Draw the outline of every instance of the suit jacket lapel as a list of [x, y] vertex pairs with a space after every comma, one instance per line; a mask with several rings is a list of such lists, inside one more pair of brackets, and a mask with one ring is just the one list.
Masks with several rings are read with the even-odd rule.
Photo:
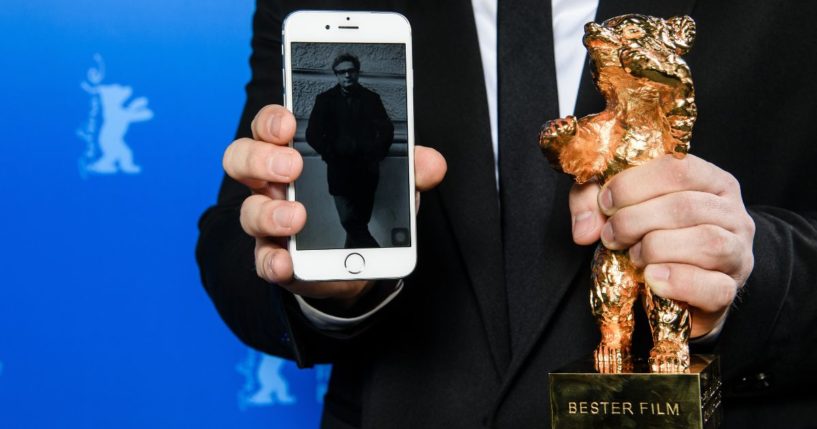
[[[469, 0], [454, 0], [443, 2], [409, 1], [402, 5], [413, 26], [415, 70], [415, 99], [417, 144], [433, 146], [442, 152], [448, 163], [448, 173], [438, 191], [462, 253], [483, 318], [483, 323], [498, 372], [506, 373], [502, 392], [507, 390], [546, 327], [583, 259], [592, 249], [572, 246], [567, 198], [571, 180], [553, 172], [546, 164], [538, 152], [522, 165], [532, 185], [525, 200], [533, 203], [528, 211], [530, 216], [540, 216], [541, 231], [530, 235], [542, 234], [548, 237], [538, 248], [520, 247], [519, 252], [530, 251], [532, 284], [542, 285], [530, 295], [534, 301], [524, 305], [538, 310], [524, 313], [523, 325], [531, 327], [518, 336], [511, 361], [509, 334], [508, 303], [506, 292], [499, 200], [496, 186], [484, 81], [472, 8]], [[626, 13], [643, 13], [666, 17], [689, 13], [694, 0], [667, 0], [660, 2], [645, 0], [602, 0], [595, 21]], [[585, 114], [601, 110], [604, 102], [596, 92], [586, 66], [577, 101], [576, 114]], [[535, 126], [548, 119], [543, 111]], [[535, 133], [529, 143], [535, 148]], [[520, 104], [527, 104], [529, 100], [521, 99]]]
[[482, 315], [483, 323], [499, 375], [505, 372], [510, 358], [506, 297], [504, 285], [499, 208], [483, 71], [470, 0], [454, 0], [442, 2], [407, 2], [407, 14], [413, 26], [415, 69], [416, 144], [433, 146], [445, 156], [448, 166], [447, 176], [437, 190], [459, 245]]

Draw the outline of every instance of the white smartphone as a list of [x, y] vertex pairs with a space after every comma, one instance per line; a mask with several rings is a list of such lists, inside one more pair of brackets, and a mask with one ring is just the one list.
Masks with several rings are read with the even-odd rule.
[[377, 12], [300, 11], [289, 15], [283, 23], [285, 104], [295, 115], [299, 127], [290, 145], [302, 155], [304, 162], [303, 174], [288, 188], [288, 200], [301, 202], [306, 207], [307, 219], [304, 229], [289, 240], [295, 278], [308, 281], [400, 278], [411, 274], [416, 264], [416, 239], [414, 157], [412, 48], [410, 23], [401, 14]]

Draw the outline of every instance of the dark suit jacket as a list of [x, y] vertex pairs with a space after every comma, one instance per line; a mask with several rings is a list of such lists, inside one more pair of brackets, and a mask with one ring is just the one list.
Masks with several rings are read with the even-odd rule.
[[[320, 362], [334, 362], [324, 413], [324, 427], [421, 428], [546, 427], [549, 420], [547, 373], [590, 353], [599, 337], [588, 309], [589, 263], [592, 250], [572, 244], [567, 198], [571, 181], [549, 169], [534, 140], [538, 126], [556, 110], [552, 96], [543, 112], [531, 111], [524, 121], [532, 140], [522, 168], [530, 178], [527, 209], [501, 220], [490, 139], [487, 105], [475, 26], [469, 0], [413, 0], [386, 2], [276, 2], [259, 0], [254, 25], [252, 76], [238, 136], [250, 136], [250, 120], [264, 104], [281, 102], [280, 20], [293, 8], [393, 9], [405, 14], [413, 25], [417, 143], [437, 148], [448, 160], [449, 171], [442, 185], [424, 195], [418, 221], [418, 265], [398, 299], [352, 333], [318, 333], [302, 318], [289, 294], [258, 279], [253, 268], [253, 240], [243, 233], [238, 220], [240, 204], [250, 191], [226, 177], [217, 204], [202, 216], [197, 255], [206, 289], [227, 325], [246, 343], [265, 352], [294, 359], [304, 367]], [[812, 130], [817, 107], [815, 19], [817, 1], [785, 1], [601, 0], [597, 20], [633, 11], [666, 17], [690, 13], [698, 23], [697, 44], [687, 57], [695, 79], [699, 118], [693, 133], [692, 152], [734, 174], [742, 185], [743, 199], [758, 228], [754, 243], [755, 267], [712, 350], [722, 357], [727, 427], [801, 427], [814, 425], [817, 336], [817, 146]], [[529, 241], [510, 251], [530, 266], [530, 283], [508, 285], [503, 271], [502, 224], [519, 221], [530, 225]], [[604, 105], [585, 72], [575, 112], [580, 115], [600, 111]], [[537, 106], [543, 94], [531, 93], [517, 101], [523, 106]]]
[[373, 194], [376, 190], [379, 174], [378, 164], [387, 154], [393, 140], [394, 127], [378, 94], [360, 85], [353, 87], [347, 97], [342, 94], [340, 86], [336, 86], [318, 95], [311, 113], [305, 135], [308, 142], [327, 164], [327, 179], [331, 195]]

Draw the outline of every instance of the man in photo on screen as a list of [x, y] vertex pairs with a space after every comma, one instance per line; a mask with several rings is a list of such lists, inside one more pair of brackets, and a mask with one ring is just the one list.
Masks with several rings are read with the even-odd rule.
[[329, 192], [333, 197], [340, 221], [346, 233], [345, 248], [365, 248], [380, 247], [368, 229], [374, 205], [374, 199], [379, 179], [379, 165], [388, 153], [393, 140], [394, 128], [379, 95], [359, 84], [360, 62], [355, 55], [345, 53], [336, 57], [332, 63], [332, 69], [338, 81], [336, 85], [316, 97], [314, 107], [310, 115], [306, 132], [307, 143], [319, 154], [327, 166], [327, 177]]

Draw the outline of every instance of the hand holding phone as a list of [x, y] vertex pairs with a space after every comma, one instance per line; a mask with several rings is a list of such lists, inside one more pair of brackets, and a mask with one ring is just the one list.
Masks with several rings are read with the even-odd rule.
[[[270, 105], [259, 111], [252, 124], [253, 137], [235, 140], [226, 150], [223, 159], [223, 166], [228, 175], [251, 189], [254, 193], [245, 200], [242, 206], [240, 219], [243, 230], [256, 239], [255, 260], [257, 274], [266, 281], [277, 284], [293, 293], [309, 298], [332, 299], [350, 304], [366, 291], [371, 282], [359, 281], [306, 282], [294, 280], [292, 259], [287, 249], [288, 236], [301, 232], [308, 214], [301, 203], [286, 200], [286, 186], [301, 175], [303, 162], [301, 154], [287, 146], [296, 134], [296, 122], [294, 117], [284, 106]], [[419, 146], [415, 148], [416, 191], [423, 191], [435, 187], [442, 179], [446, 170], [445, 160], [436, 150]]]

